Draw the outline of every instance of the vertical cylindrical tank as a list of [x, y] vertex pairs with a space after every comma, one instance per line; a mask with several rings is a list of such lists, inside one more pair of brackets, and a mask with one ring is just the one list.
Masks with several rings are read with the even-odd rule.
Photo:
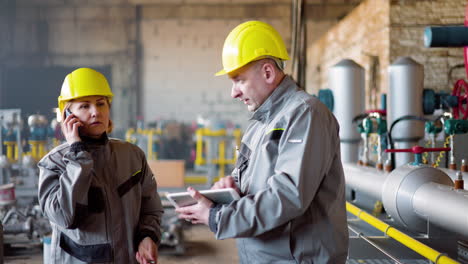
[[3, 236], [3, 227], [1, 219], [0, 222], [0, 264], [3, 264], [4, 253], [3, 251], [4, 247]]
[[[404, 116], [409, 115], [423, 117], [422, 99], [424, 80], [424, 73], [423, 66], [412, 59], [408, 57], [399, 57], [389, 68], [389, 99], [388, 124], [391, 126], [395, 120]], [[409, 148], [417, 144], [420, 139], [424, 137], [424, 123], [419, 121], [409, 120], [403, 120], [396, 123], [392, 130], [392, 138], [396, 148]], [[412, 161], [413, 157], [411, 153], [396, 153], [395, 165], [397, 167]]]
[[51, 251], [50, 253], [51, 247], [51, 236], [49, 235], [43, 237], [43, 263], [50, 263], [51, 261]]
[[340, 127], [341, 157], [343, 162], [357, 162], [359, 158], [358, 156], [359, 148], [360, 136], [358, 132], [356, 124], [352, 124], [353, 118], [360, 114], [364, 113], [365, 109], [365, 73], [364, 68], [352, 60], [344, 59], [329, 69], [329, 82], [330, 88], [333, 92], [334, 100], [334, 113], [339, 123]]

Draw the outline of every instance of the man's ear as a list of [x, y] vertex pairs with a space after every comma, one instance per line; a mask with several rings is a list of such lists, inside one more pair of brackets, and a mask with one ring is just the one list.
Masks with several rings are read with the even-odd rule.
[[269, 84], [273, 84], [275, 80], [276, 76], [275, 66], [270, 63], [271, 62], [267, 62], [263, 64], [262, 68], [263, 76], [265, 80], [265, 82]]

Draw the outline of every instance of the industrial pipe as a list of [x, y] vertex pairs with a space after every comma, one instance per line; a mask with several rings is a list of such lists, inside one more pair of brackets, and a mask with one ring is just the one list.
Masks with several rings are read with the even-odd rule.
[[466, 213], [468, 210], [468, 191], [453, 189], [453, 183], [449, 176], [441, 170], [424, 165], [409, 165], [402, 166], [396, 169], [389, 174], [380, 171], [376, 169], [349, 164], [343, 164], [347, 186], [359, 193], [365, 194], [377, 200], [381, 200], [388, 214], [398, 223], [410, 230], [422, 233], [427, 233], [427, 223], [429, 222], [443, 228], [463, 235], [468, 236], [468, 224], [466, 221]]
[[412, 203], [415, 212], [429, 222], [446, 229], [468, 237], [468, 224], [467, 220], [468, 204], [468, 191], [462, 190], [454, 190], [453, 187], [430, 182], [423, 185], [417, 189], [413, 196]]
[[411, 230], [421, 233], [427, 233], [427, 221], [414, 212], [412, 201], [415, 192], [423, 185], [430, 182], [451, 186], [453, 186], [453, 182], [448, 175], [441, 171], [430, 166], [424, 165], [416, 165], [406, 164], [408, 165], [401, 166], [392, 171], [387, 178], [382, 189], [382, 202], [387, 213], [394, 219], [403, 226]]
[[355, 164], [349, 163], [343, 163], [343, 167], [345, 174], [346, 185], [350, 188], [354, 190], [359, 193], [363, 193], [377, 200], [381, 200], [382, 194], [382, 187], [388, 175], [388, 173], [379, 170], [375, 168], [369, 167], [360, 166]]
[[427, 47], [461, 47], [468, 46], [468, 27], [462, 26], [440, 26], [436, 27], [432, 26], [433, 27], [426, 27], [424, 31], [424, 45]]

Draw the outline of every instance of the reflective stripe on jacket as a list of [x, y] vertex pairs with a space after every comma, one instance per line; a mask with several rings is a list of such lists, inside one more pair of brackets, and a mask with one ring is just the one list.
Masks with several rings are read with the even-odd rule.
[[242, 139], [239, 156], [233, 174], [241, 191], [242, 199], [221, 207], [218, 217], [216, 237], [219, 239], [236, 238], [241, 263], [303, 263], [338, 264], [346, 262], [348, 246], [348, 234], [345, 205], [345, 182], [340, 156], [339, 125], [331, 112], [317, 99], [300, 90], [291, 78], [287, 76], [261, 106], [253, 114], [251, 122]]
[[[66, 143], [55, 148], [40, 161], [38, 165], [40, 169], [39, 188], [39, 203], [44, 213], [51, 223], [53, 232], [52, 237], [50, 258], [51, 264], [66, 263], [137, 263], [135, 256], [138, 244], [144, 237], [149, 236], [159, 245], [161, 235], [160, 223], [163, 210], [153, 175], [147, 164], [144, 153], [137, 147], [127, 142], [105, 137], [101, 140], [85, 141], [79, 144], [75, 143], [71, 147]], [[82, 146], [74, 149], [75, 144]]]

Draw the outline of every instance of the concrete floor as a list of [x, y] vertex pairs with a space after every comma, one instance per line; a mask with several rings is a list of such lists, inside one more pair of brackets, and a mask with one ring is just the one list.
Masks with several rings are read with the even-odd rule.
[[[223, 263], [227, 264], [234, 263], [238, 263], [237, 251], [234, 239], [222, 240], [216, 240], [208, 227], [201, 225], [195, 225], [184, 230], [186, 250], [186, 254], [182, 256], [178, 256], [164, 255], [162, 251], [158, 263], [167, 264], [216, 264]], [[29, 248], [24, 255], [18, 256], [7, 256], [3, 259], [5, 264], [43, 264], [43, 257], [41, 248]]]

